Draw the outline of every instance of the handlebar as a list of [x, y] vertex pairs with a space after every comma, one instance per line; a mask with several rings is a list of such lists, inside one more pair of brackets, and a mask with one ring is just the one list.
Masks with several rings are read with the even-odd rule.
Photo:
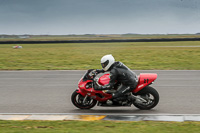
[[96, 70], [93, 70], [88, 74], [89, 76], [94, 78], [97, 74]]

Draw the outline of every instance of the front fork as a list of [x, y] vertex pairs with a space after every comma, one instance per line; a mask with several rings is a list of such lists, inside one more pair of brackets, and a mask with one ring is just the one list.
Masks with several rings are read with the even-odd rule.
[[86, 101], [87, 103], [86, 99], [88, 98], [88, 95], [86, 95], [83, 100], [83, 105], [86, 105]]

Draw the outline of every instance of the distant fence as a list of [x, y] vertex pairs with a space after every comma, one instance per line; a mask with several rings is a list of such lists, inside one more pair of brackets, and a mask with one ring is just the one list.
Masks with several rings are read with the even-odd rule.
[[200, 38], [162, 38], [160, 39], [122, 39], [116, 40], [118, 39], [110, 40], [70, 40], [54, 41], [0, 41], [0, 44], [30, 44], [47, 43], [100, 43], [117, 42], [162, 42], [179, 41], [200, 41]]

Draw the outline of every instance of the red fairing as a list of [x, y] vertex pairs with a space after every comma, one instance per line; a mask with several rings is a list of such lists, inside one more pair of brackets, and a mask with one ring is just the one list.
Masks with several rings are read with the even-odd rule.
[[136, 93], [142, 89], [146, 86], [150, 84], [155, 80], [156, 80], [157, 76], [157, 74], [155, 73], [141, 73], [138, 77], [138, 81], [139, 79], [137, 87], [132, 91], [135, 93]]
[[[87, 88], [86, 85], [94, 81], [90, 80], [83, 81], [82, 79], [81, 79], [78, 84], [79, 90], [78, 88], [77, 93], [82, 94], [80, 95], [85, 96], [87, 95], [94, 99], [98, 101], [107, 101], [107, 100], [112, 98], [112, 95], [110, 94], [108, 94], [103, 91], [98, 90], [94, 90], [94, 88]], [[109, 81], [107, 78], [108, 82], [109, 84]], [[101, 95], [101, 97], [98, 96]], [[99, 95], [96, 95], [97, 94]]]
[[104, 74], [104, 75], [100, 77], [98, 83], [103, 86], [107, 84], [109, 84], [110, 78], [110, 74]]
[[82, 94], [80, 95], [85, 96], [87, 93], [86, 94], [84, 90], [86, 89], [86, 85], [90, 82], [92, 82], [92, 80], [83, 81], [83, 79], [81, 79], [78, 84], [78, 88], [79, 88], [77, 91], [77, 93]]
[[84, 80], [82, 79], [81, 79], [78, 84], [78, 87], [81, 89], [85, 89], [87, 84], [88, 83], [93, 81], [91, 80], [82, 81]]

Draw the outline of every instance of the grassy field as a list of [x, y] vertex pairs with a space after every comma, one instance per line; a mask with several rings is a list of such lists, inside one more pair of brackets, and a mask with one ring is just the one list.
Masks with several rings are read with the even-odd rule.
[[200, 122], [155, 122], [147, 121], [141, 122], [109, 121], [94, 121], [90, 122], [82, 121], [0, 121], [0, 132], [3, 133], [36, 133], [34, 132], [41, 133], [51, 133], [49, 132], [56, 133], [108, 133], [132, 133], [130, 132], [139, 133], [198, 133], [200, 129]]
[[79, 69], [84, 70], [93, 68], [96, 69], [101, 69], [100, 61], [101, 57], [106, 54], [112, 54], [116, 60], [122, 62], [132, 69], [148, 69], [155, 70], [153, 69], [168, 70], [200, 70], [200, 41], [186, 41], [184, 42], [140, 42], [118, 43], [78, 43], [56, 44], [23, 44], [23, 49], [13, 49], [11, 44], [0, 44], [0, 70], [71, 70], [75, 70]]

